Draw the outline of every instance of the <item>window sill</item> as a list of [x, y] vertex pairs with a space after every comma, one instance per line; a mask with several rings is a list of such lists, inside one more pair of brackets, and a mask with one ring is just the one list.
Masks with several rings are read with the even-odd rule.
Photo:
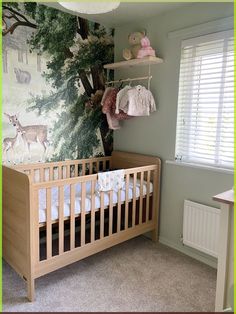
[[214, 171], [214, 172], [218, 172], [228, 174], [234, 174], [234, 170], [222, 168], [218, 168], [216, 167], [210, 166], [199, 164], [197, 164], [185, 162], [180, 161], [166, 160], [166, 164], [170, 164], [178, 166], [188, 167], [200, 169]]

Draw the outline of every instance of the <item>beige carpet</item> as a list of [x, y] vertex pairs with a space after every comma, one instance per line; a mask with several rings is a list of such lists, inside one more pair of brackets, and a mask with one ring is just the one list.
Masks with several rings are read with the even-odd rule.
[[214, 305], [216, 278], [216, 270], [162, 245], [156, 244], [141, 236], [57, 271], [36, 280], [36, 300], [33, 304], [26, 301], [26, 284], [9, 266], [4, 263], [3, 268], [3, 310], [16, 312], [39, 311], [158, 311], [214, 311]]

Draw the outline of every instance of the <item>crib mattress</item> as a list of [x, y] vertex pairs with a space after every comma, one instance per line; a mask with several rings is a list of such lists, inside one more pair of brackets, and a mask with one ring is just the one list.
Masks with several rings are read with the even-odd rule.
[[[51, 190], [51, 221], [59, 219], [58, 194], [58, 188], [54, 186]], [[46, 223], [46, 190], [42, 188], [39, 192], [39, 223]], [[70, 217], [70, 186], [65, 184], [64, 191], [64, 217]], [[81, 183], [75, 185], [75, 215], [80, 214], [81, 210]], [[86, 185], [85, 211], [87, 213], [91, 211], [91, 182], [87, 182]], [[101, 205], [101, 202], [97, 186], [98, 186], [96, 183], [95, 190], [95, 209], [99, 209]], [[132, 177], [129, 183], [128, 199], [131, 200], [133, 197], [133, 190], [134, 190]], [[105, 207], [109, 206], [109, 192], [104, 192], [104, 205]], [[141, 187], [140, 189], [140, 180], [137, 180], [136, 187], [136, 199], [140, 196]], [[112, 190], [113, 198], [113, 205], [116, 205], [118, 202], [118, 193]], [[120, 201], [124, 202], [126, 197], [126, 193], [125, 188], [121, 190], [120, 197]], [[143, 180], [143, 196], [147, 194], [147, 182]], [[154, 192], [153, 191], [153, 185], [150, 181], [150, 193]]]

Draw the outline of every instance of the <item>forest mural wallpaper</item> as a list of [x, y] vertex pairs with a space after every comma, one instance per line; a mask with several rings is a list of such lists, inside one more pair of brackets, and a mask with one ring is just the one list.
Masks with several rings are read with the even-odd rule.
[[26, 3], [3, 3], [3, 150], [3, 163], [33, 162], [50, 160], [54, 161], [67, 159], [86, 158], [91, 156], [106, 155], [111, 155], [113, 141], [112, 132], [108, 127], [106, 117], [101, 110], [101, 99], [104, 91], [106, 74], [103, 69], [104, 64], [113, 62], [114, 49], [113, 40], [113, 30], [107, 29], [100, 25], [79, 17], [62, 12], [50, 7], [36, 3], [24, 2]]

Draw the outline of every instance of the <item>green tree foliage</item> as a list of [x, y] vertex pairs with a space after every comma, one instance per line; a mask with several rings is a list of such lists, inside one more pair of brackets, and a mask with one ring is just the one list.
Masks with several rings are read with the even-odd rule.
[[[36, 25], [36, 29], [29, 41], [31, 51], [35, 51], [40, 54], [46, 54], [50, 60], [47, 64], [47, 71], [43, 74], [48, 82], [52, 86], [53, 90], [49, 95], [33, 95], [28, 104], [28, 110], [35, 111], [39, 114], [50, 115], [51, 110], [56, 110], [59, 112], [51, 132], [52, 138], [51, 142], [54, 147], [56, 152], [53, 157], [53, 160], [62, 160], [66, 158], [83, 158], [92, 156], [99, 145], [103, 145], [104, 151], [106, 155], [110, 155], [112, 148], [112, 133], [109, 129], [107, 124], [106, 117], [102, 112], [100, 103], [105, 84], [103, 64], [112, 62], [114, 50], [112, 31], [93, 23], [73, 15], [68, 14], [50, 7], [36, 3], [25, 2], [19, 5], [14, 4], [14, 9], [11, 3], [6, 3], [6, 7], [12, 8], [21, 14], [24, 14], [30, 21]], [[102, 143], [98, 140], [101, 136]]]

